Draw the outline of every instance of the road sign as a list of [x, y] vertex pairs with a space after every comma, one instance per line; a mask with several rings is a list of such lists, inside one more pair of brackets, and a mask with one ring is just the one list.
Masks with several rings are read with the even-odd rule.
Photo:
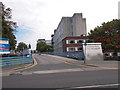
[[86, 41], [83, 45], [86, 46], [87, 46], [87, 45]]
[[0, 38], [0, 54], [5, 54], [10, 53], [9, 50], [9, 40], [6, 38]]
[[101, 43], [86, 43], [88, 44], [83, 44], [83, 51], [85, 56], [86, 62], [91, 61], [103, 61], [103, 54], [102, 50]]

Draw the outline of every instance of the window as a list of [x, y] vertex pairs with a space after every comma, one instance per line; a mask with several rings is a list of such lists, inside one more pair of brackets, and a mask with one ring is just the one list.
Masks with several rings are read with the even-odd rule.
[[83, 50], [82, 46], [80, 47], [67, 47], [67, 51], [82, 51]]
[[75, 40], [68, 40], [68, 44], [74, 44], [75, 42]]
[[68, 46], [67, 51], [75, 51], [75, 47], [69, 47]]
[[83, 43], [83, 40], [77, 40], [77, 43]]
[[82, 51], [84, 49], [81, 47], [77, 47], [77, 51]]

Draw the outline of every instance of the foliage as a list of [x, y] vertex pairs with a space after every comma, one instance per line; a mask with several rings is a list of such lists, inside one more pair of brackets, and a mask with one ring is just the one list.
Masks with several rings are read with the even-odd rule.
[[88, 36], [90, 41], [93, 42], [101, 42], [102, 43], [102, 47], [104, 51], [112, 51], [116, 52], [120, 51], [120, 20], [118, 20], [116, 19], [106, 23], [105, 22], [101, 25], [103, 26], [98, 26], [93, 30], [91, 30]]
[[36, 48], [37, 51], [40, 52], [53, 52], [52, 46], [48, 45], [44, 42], [38, 42]]
[[29, 44], [28, 47], [28, 49], [31, 49], [31, 44]]
[[28, 49], [27, 44], [23, 43], [25, 42], [20, 42], [17, 47], [17, 51], [22, 51]]
[[8, 38], [9, 40], [10, 46], [10, 50], [14, 50], [17, 42], [16, 39], [15, 35], [14, 34], [16, 26], [17, 28], [16, 22], [11, 21], [12, 16], [11, 13], [12, 10], [9, 8], [5, 9], [5, 7], [6, 6], [2, 5], [2, 12], [0, 13], [2, 17], [1, 19], [3, 20], [0, 20], [2, 23], [2, 28], [0, 28], [0, 33], [1, 31], [0, 36], [1, 34], [2, 38]]

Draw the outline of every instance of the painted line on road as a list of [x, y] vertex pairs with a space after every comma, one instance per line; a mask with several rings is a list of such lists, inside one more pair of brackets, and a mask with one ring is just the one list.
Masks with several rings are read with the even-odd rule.
[[19, 71], [31, 68], [37, 65], [38, 63], [36, 59], [35, 59], [33, 55], [33, 59], [34, 63], [31, 65], [27, 67], [20, 67], [22, 68], [15, 69], [15, 71]]
[[[104, 69], [120, 69], [120, 68], [108, 67], [102, 67], [95, 65], [91, 65], [83, 64], [75, 63], [67, 61], [61, 60], [57, 60], [63, 62], [64, 63], [74, 65], [78, 66], [91, 67], [99, 68]], [[61, 57], [60, 58], [58, 57], [53, 56], [51, 55], [47, 55], [50, 56], [60, 59]]]
[[32, 74], [44, 74], [57, 73], [70, 72], [83, 71], [85, 71], [79, 68], [74, 68], [76, 69], [66, 69], [54, 70], [50, 70], [38, 71], [33, 72]]
[[[61, 61], [59, 57], [54, 57], [59, 59], [56, 60], [67, 64], [78, 66], [81, 66], [88, 67], [88, 66], [76, 63], [72, 63], [67, 61], [62, 60]], [[85, 71], [83, 68], [81, 69]], [[51, 56], [50, 54], [49, 56]]]
[[102, 67], [94, 65], [88, 65], [76, 63], [66, 62], [69, 63], [80, 66], [92, 67], [104, 69], [120, 69], [120, 68], [107, 67]]
[[18, 69], [7, 70], [1, 73], [2, 74], [4, 75], [5, 73], [5, 75], [8, 74], [15, 72], [15, 71], [19, 71], [31, 68], [37, 65], [38, 64], [36, 59], [33, 57], [33, 59], [34, 63], [31, 65], [24, 67], [16, 68]]
[[[67, 64], [79, 66], [90, 67], [97, 67], [99, 66], [88, 65], [76, 63], [66, 61], [62, 60], [58, 60], [56, 61], [60, 61]], [[56, 56], [55, 58], [57, 58]], [[84, 69], [83, 68], [83, 70], [84, 70]]]
[[[74, 89], [87, 88], [91, 88], [104, 87], [115, 86], [119, 86], [120, 84], [107, 84], [105, 85], [99, 85], [87, 86], [76, 87], [66, 88], [62, 89], [63, 90], [69, 90]], [[61, 90], [61, 89], [57, 89], [57, 90]]]
[[120, 68], [108, 67], [99, 67], [98, 65], [98, 68], [107, 69], [114, 69], [112, 70], [116, 69], [120, 69]]

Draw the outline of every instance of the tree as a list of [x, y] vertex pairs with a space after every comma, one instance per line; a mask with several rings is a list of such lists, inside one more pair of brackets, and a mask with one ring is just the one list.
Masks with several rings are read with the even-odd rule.
[[11, 21], [12, 16], [11, 13], [12, 10], [9, 8], [5, 9], [5, 7], [3, 4], [1, 8], [2, 8], [1, 14], [0, 12], [1, 15], [0, 16], [2, 16], [2, 19], [1, 17], [2, 20], [0, 20], [2, 23], [2, 28], [0, 28], [0, 33], [1, 31], [0, 36], [1, 34], [2, 38], [8, 38], [9, 40], [10, 46], [10, 50], [14, 50], [16, 46], [17, 41], [16, 40], [16, 36], [15, 38], [14, 32], [16, 31], [15, 28], [17, 27], [16, 22]]
[[29, 44], [28, 47], [28, 49], [31, 49], [31, 44]]
[[120, 20], [114, 19], [116, 20], [113, 20], [109, 22], [105, 23], [105, 22], [101, 25], [103, 26], [98, 26], [93, 30], [91, 30], [88, 36], [89, 40], [92, 42], [101, 42], [102, 43], [102, 47], [104, 51], [112, 51], [116, 52], [120, 51]]
[[20, 42], [17, 47], [17, 51], [22, 51], [28, 49], [27, 44], [23, 43], [25, 42]]
[[39, 42], [38, 44], [37, 42], [36, 49], [38, 52], [52, 52], [53, 51], [52, 46], [48, 45], [44, 42]]

